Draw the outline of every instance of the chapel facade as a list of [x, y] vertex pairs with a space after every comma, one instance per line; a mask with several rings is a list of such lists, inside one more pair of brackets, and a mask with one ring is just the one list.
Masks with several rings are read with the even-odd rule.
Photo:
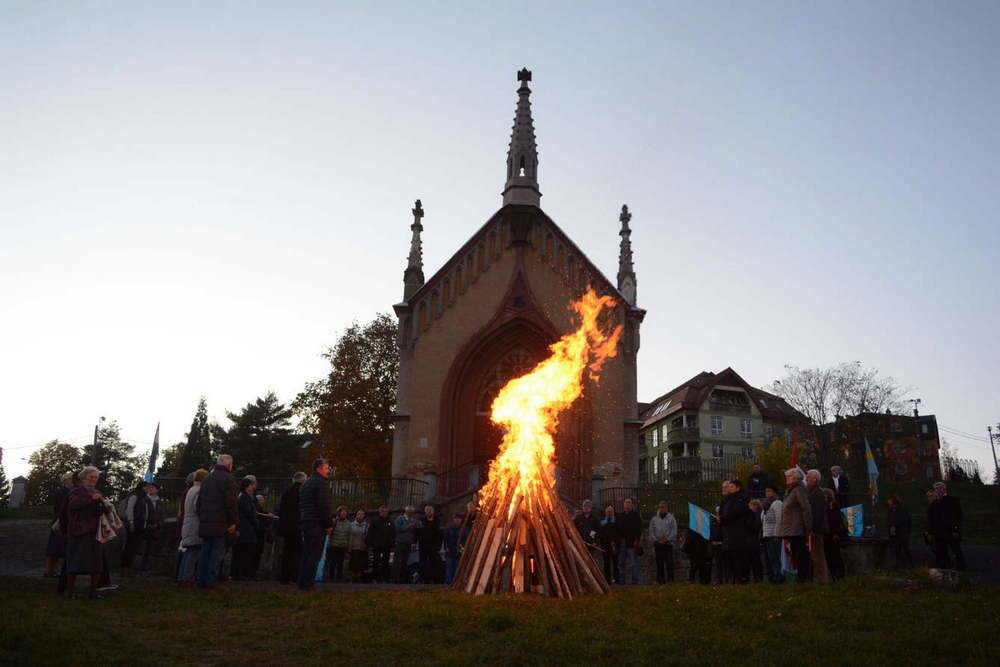
[[636, 367], [640, 325], [646, 312], [636, 306], [636, 278], [632, 262], [630, 213], [624, 205], [620, 217], [620, 259], [616, 284], [609, 281], [569, 237], [540, 207], [538, 156], [530, 102], [531, 72], [521, 69], [513, 129], [507, 159], [502, 205], [428, 280], [424, 279], [422, 256], [423, 208], [419, 199], [414, 206], [410, 252], [404, 276], [404, 299], [393, 307], [398, 318], [400, 360], [391, 475], [428, 480], [432, 496], [440, 501], [459, 500], [485, 483], [490, 460], [497, 455], [502, 433], [489, 419], [491, 402], [506, 382], [525, 373], [548, 356], [548, 346], [578, 326], [568, 305], [592, 285], [599, 295], [608, 294], [617, 302], [606, 324], [624, 326], [617, 355], [605, 364], [597, 383], [587, 378], [583, 394], [561, 418], [555, 441], [558, 487], [566, 499], [577, 503], [602, 487], [637, 483], [639, 416]]

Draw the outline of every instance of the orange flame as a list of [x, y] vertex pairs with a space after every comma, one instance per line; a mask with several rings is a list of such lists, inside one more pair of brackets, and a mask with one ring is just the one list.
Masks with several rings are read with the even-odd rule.
[[[492, 404], [491, 421], [506, 428], [497, 458], [491, 463], [489, 478], [481, 497], [489, 497], [496, 492], [504, 496], [513, 484], [517, 484], [514, 495], [530, 505], [522, 508], [529, 511], [553, 508], [531, 507], [530, 503], [551, 503], [552, 493], [532, 493], [534, 484], [549, 489], [555, 486], [554, 465], [555, 445], [553, 437], [558, 425], [558, 416], [583, 393], [583, 372], [588, 369], [594, 381], [606, 359], [616, 356], [622, 329], [620, 324], [609, 334], [602, 333], [597, 321], [602, 312], [613, 307], [616, 302], [609, 296], [598, 297], [591, 286], [581, 298], [570, 305], [581, 317], [580, 327], [550, 346], [551, 356], [537, 365], [532, 371], [507, 383]], [[513, 502], [508, 511], [512, 514], [518, 505]]]

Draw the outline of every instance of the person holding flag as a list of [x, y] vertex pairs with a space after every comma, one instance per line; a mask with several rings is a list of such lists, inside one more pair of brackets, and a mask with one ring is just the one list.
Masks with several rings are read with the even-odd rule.
[[807, 546], [807, 540], [812, 533], [812, 511], [803, 484], [804, 476], [801, 468], [795, 467], [785, 471], [786, 493], [783, 502], [779, 536], [783, 538], [783, 550], [787, 555], [788, 566], [783, 566], [784, 571], [801, 581], [810, 580], [810, 556]]

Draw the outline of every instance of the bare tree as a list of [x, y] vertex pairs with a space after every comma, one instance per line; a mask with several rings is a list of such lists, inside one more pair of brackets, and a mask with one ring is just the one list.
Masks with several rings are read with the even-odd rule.
[[775, 381], [767, 389], [773, 393], [780, 396], [805, 415], [815, 424], [825, 424], [834, 416], [852, 416], [864, 412], [903, 411], [903, 398], [912, 388], [900, 386], [892, 376], [880, 376], [878, 369], [867, 369], [858, 360], [826, 368], [802, 368], [786, 365], [786, 377]]

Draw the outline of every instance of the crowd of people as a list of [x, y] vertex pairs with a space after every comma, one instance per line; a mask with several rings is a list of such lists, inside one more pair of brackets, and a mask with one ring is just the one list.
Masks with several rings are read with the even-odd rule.
[[[267, 512], [254, 475], [236, 481], [231, 455], [220, 455], [212, 470], [199, 469], [190, 474], [178, 508], [179, 546], [176, 576], [179, 587], [217, 588], [224, 577], [223, 564], [227, 551], [231, 553], [228, 580], [256, 580], [265, 543], [280, 542], [280, 565], [276, 563], [279, 580], [309, 591], [317, 581], [451, 584], [477, 516], [473, 503], [444, 523], [432, 504], [419, 513], [410, 505], [394, 520], [384, 505], [370, 518], [364, 508], [333, 507], [329, 462], [317, 458], [310, 474], [296, 473], [274, 512]], [[673, 583], [678, 550], [687, 556], [690, 582], [736, 583], [802, 581], [831, 582], [846, 576], [840, 547], [848, 537], [841, 511], [847, 503], [849, 482], [836, 465], [824, 487], [819, 470], [787, 469], [783, 496], [757, 465], [747, 480], [723, 481], [720, 502], [711, 518], [708, 540], [694, 529], [681, 532], [665, 501], [660, 502], [654, 515], [644, 522], [633, 499], [624, 499], [621, 513], [610, 503], [599, 516], [588, 499], [574, 515], [573, 523], [610, 584], [642, 584], [643, 543], [652, 546], [657, 584]], [[103, 544], [123, 533], [121, 575], [129, 578], [135, 556], [142, 550], [139, 571], [145, 571], [158, 543], [164, 520], [158, 485], [143, 481], [116, 507], [95, 488], [101, 471], [89, 466], [76, 475], [66, 474], [54, 499], [54, 524], [46, 550], [45, 576], [60, 577], [59, 591], [72, 597], [77, 576], [89, 575], [89, 597], [99, 597], [102, 589], [112, 587]], [[965, 569], [961, 546], [962, 506], [940, 481], [929, 491], [925, 539], [932, 549], [935, 567]], [[896, 569], [913, 567], [909, 548], [913, 521], [897, 496], [888, 498], [888, 541]], [[63, 569], [56, 575], [58, 559], [63, 558]]]

